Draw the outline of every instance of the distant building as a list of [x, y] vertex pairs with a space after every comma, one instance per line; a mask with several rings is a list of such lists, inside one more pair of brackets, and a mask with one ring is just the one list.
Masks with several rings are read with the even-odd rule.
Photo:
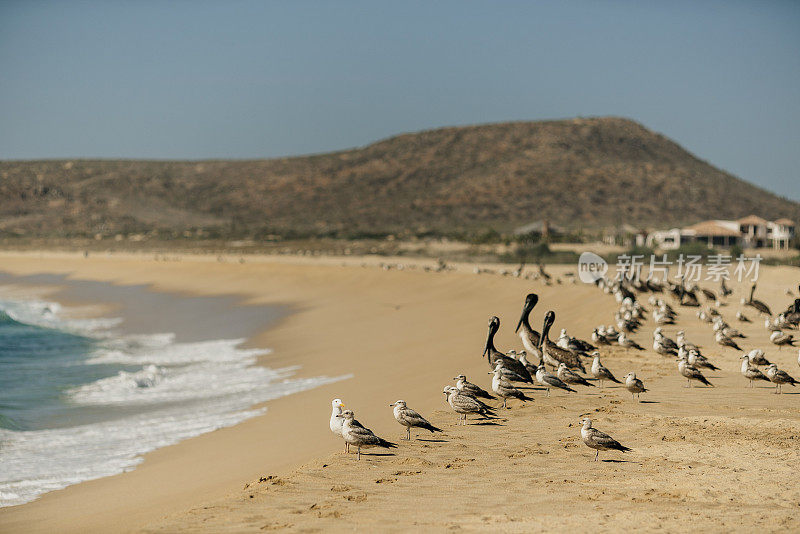
[[769, 246], [775, 249], [788, 249], [795, 234], [795, 222], [784, 218], [773, 222], [754, 215], [749, 216], [735, 221], [727, 220], [714, 220], [704, 221], [681, 229], [675, 228], [668, 230], [651, 232], [647, 237], [646, 244], [650, 247], [665, 250], [673, 250], [686, 243], [699, 242], [706, 244], [710, 247], [719, 247], [726, 248], [737, 246], [744, 248], [760, 248]]

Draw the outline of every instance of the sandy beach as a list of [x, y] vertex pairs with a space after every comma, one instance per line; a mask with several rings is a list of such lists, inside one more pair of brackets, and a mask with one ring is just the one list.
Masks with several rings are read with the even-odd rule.
[[[496, 344], [502, 350], [522, 348], [513, 332], [526, 293], [537, 292], [541, 301], [530, 317], [538, 330], [545, 310], [556, 311], [555, 335], [561, 328], [586, 339], [595, 325], [611, 323], [617, 302], [594, 287], [583, 283], [546, 286], [541, 282], [494, 275], [474, 275], [470, 265], [445, 273], [378, 268], [382, 258], [231, 257], [192, 255], [113, 254], [25, 253], [2, 252], [0, 270], [13, 275], [64, 274], [70, 279], [146, 285], [162, 293], [207, 296], [236, 296], [240, 305], [283, 305], [290, 313], [252, 337], [249, 344], [274, 350], [260, 361], [268, 367], [301, 366], [300, 376], [353, 376], [345, 380], [268, 402], [265, 415], [151, 452], [134, 471], [57, 490], [25, 505], [0, 509], [0, 532], [98, 532], [255, 531], [284, 528], [293, 531], [406, 531], [487, 530], [522, 532], [576, 529], [607, 531], [629, 530], [788, 531], [799, 529], [800, 486], [796, 481], [800, 427], [800, 398], [792, 388], [773, 396], [771, 387], [749, 388], [739, 372], [739, 352], [715, 345], [710, 327], [696, 319], [693, 308], [682, 309], [678, 325], [664, 328], [671, 338], [681, 328], [721, 370], [706, 374], [716, 387], [686, 389], [673, 361], [652, 351], [652, 321], [632, 337], [649, 350], [641, 352], [602, 347], [603, 363], [619, 378], [634, 370], [650, 390], [638, 404], [620, 387], [581, 388], [577, 394], [531, 392], [534, 402], [512, 401], [496, 425], [458, 426], [440, 391], [459, 372], [488, 389], [488, 367], [481, 355], [489, 316], [498, 315], [502, 321]], [[392, 456], [344, 456], [341, 441], [329, 432], [330, 399], [340, 396], [361, 421], [381, 436], [396, 442], [404, 430], [393, 419], [388, 404], [400, 398], [445, 430], [444, 435], [401, 443]], [[791, 302], [784, 290], [796, 290], [800, 269], [763, 266], [757, 296], [778, 311]], [[771, 346], [762, 320], [735, 326], [749, 336], [741, 341], [744, 349], [762, 347], [770, 360], [797, 376], [797, 350]], [[601, 453], [602, 463], [580, 441], [578, 421], [582, 414], [634, 451], [626, 454]], [[746, 285], [733, 283], [736, 292], [722, 312], [731, 323]], [[574, 266], [548, 268], [555, 274], [576, 270]]]

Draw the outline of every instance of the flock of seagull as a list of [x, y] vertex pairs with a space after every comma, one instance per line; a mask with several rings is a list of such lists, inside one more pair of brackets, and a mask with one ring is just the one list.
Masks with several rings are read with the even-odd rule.
[[[648, 300], [656, 327], [653, 333], [653, 350], [663, 356], [676, 358], [678, 374], [687, 379], [687, 388], [694, 381], [713, 388], [701, 370], [720, 370], [701, 351], [697, 345], [687, 342], [684, 330], [678, 331], [675, 341], [664, 334], [663, 326], [676, 324], [678, 315], [673, 307], [657, 295], [666, 292], [674, 295], [679, 306], [700, 307], [700, 295], [712, 304], [696, 312], [700, 321], [711, 324], [716, 341], [720, 346], [742, 351], [735, 339], [746, 337], [726, 322], [718, 308], [725, 305], [712, 290], [668, 281], [599, 278], [595, 284], [606, 293], [613, 294], [620, 306], [614, 316], [615, 324], [601, 325], [593, 330], [590, 342], [569, 336], [564, 328], [555, 343], [548, 337], [557, 315], [551, 310], [545, 313], [541, 334], [530, 325], [530, 314], [540, 299], [533, 293], [526, 295], [521, 315], [515, 329], [525, 350], [502, 352], [496, 348], [494, 338], [500, 327], [500, 318], [490, 317], [483, 355], [490, 366], [491, 391], [487, 391], [460, 374], [453, 378], [456, 382], [443, 388], [446, 402], [458, 416], [458, 424], [466, 425], [468, 416], [489, 420], [497, 418], [498, 407], [487, 402], [502, 400], [502, 408], [508, 408], [508, 400], [533, 401], [528, 384], [539, 384], [549, 397], [551, 389], [577, 393], [577, 387], [598, 387], [580, 373], [590, 375], [602, 389], [607, 381], [622, 385], [636, 401], [647, 389], [635, 372], [628, 372], [620, 382], [600, 361], [598, 345], [614, 345], [638, 351], [645, 349], [629, 337], [644, 325], [649, 310], [637, 299], [638, 293], [652, 292]], [[339, 398], [332, 400], [330, 430], [345, 440], [345, 453], [352, 444], [356, 448], [359, 461], [362, 448], [396, 448], [396, 444], [379, 437], [355, 419]], [[763, 315], [771, 342], [779, 347], [793, 345], [796, 340], [784, 330], [797, 328], [800, 323], [800, 297], [785, 310], [773, 318], [768, 306], [754, 298], [755, 283], [748, 297], [740, 303]], [[741, 372], [752, 388], [754, 381], [762, 380], [775, 384], [775, 393], [780, 393], [783, 384], [796, 385], [798, 381], [766, 359], [762, 349], [754, 349], [741, 355]], [[631, 451], [607, 434], [593, 428], [591, 419], [580, 419], [582, 443], [596, 451], [595, 462], [601, 451]], [[410, 440], [412, 427], [432, 432], [443, 432], [400, 399], [391, 404], [395, 420], [406, 429], [405, 440]], [[733, 293], [722, 280], [721, 295], [726, 298]], [[740, 309], [735, 315], [738, 321], [751, 322]], [[538, 360], [538, 364], [532, 364], [528, 357]], [[590, 361], [588, 372], [584, 362]]]

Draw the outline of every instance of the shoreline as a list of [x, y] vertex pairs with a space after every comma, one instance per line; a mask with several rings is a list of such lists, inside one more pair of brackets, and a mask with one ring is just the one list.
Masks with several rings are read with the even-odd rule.
[[[68, 272], [70, 279], [88, 279], [124, 284], [152, 284], [152, 290], [202, 295], [241, 295], [245, 304], [283, 304], [294, 311], [252, 338], [252, 344], [273, 348], [274, 353], [262, 358], [271, 367], [301, 364], [300, 377], [354, 373], [353, 378], [274, 400], [264, 415], [151, 452], [134, 471], [78, 484], [17, 507], [0, 509], [0, 526], [8, 531], [119, 532], [136, 531], [189, 515], [185, 512], [221, 502], [239, 502], [242, 486], [264, 476], [296, 473], [299, 466], [339, 451], [341, 443], [327, 428], [331, 398], [340, 396], [375, 433], [393, 440], [402, 433], [386, 405], [401, 397], [423, 414], [432, 414], [434, 424], [451, 415], [442, 409], [441, 387], [460, 371], [485, 386], [486, 363], [479, 354], [485, 338], [487, 316], [497, 314], [503, 322], [496, 342], [500, 348], [518, 348], [513, 329], [524, 294], [532, 290], [558, 315], [556, 327], [567, 327], [573, 335], [582, 336], [600, 321], [608, 322], [617, 306], [613, 299], [589, 285], [544, 286], [541, 282], [500, 276], [475, 276], [463, 265], [448, 273], [428, 273], [418, 270], [359, 268], [365, 262], [376, 266], [388, 258], [356, 258], [343, 267], [341, 259], [266, 258], [241, 264], [197, 256], [173, 262], [156, 261], [137, 255], [90, 256], [87, 260], [78, 254], [21, 254], [0, 252], [0, 270], [23, 274], [37, 272]], [[671, 367], [630, 354], [615, 354], [604, 364], [639, 369], [646, 381], [665, 382], [672, 407], [675, 396], [683, 393]], [[777, 279], [758, 285], [771, 302], [784, 302], [779, 292], [797, 277], [797, 268], [770, 268]], [[695, 321], [688, 324], [687, 333], [691, 340], [708, 347], [714, 347], [704, 328]], [[725, 381], [739, 387], [734, 355], [723, 355]], [[572, 411], [586, 411], [588, 396], [563, 398]], [[759, 402], [777, 403], [796, 408], [795, 396], [759, 398]], [[531, 321], [538, 323], [544, 310], [537, 308]], [[641, 342], [649, 335], [648, 327], [635, 337]], [[535, 410], [541, 395], [524, 410]], [[617, 394], [596, 398], [610, 403]]]

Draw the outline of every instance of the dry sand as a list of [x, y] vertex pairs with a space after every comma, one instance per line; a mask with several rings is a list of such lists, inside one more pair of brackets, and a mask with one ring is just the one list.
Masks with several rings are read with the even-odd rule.
[[[535, 291], [541, 297], [531, 319], [537, 329], [545, 310], [556, 310], [555, 333], [562, 327], [585, 339], [596, 324], [611, 322], [616, 305], [613, 298], [585, 284], [545, 287], [541, 282], [470, 273], [472, 267], [446, 273], [377, 269], [374, 260], [285, 258], [248, 258], [245, 264], [203, 256], [157, 261], [150, 256], [94, 256], [2, 253], [0, 270], [18, 274], [41, 272], [69, 273], [73, 278], [153, 285], [156, 290], [206, 295], [238, 294], [250, 303], [286, 304], [295, 312], [251, 341], [276, 350], [262, 362], [273, 367], [299, 363], [307, 376], [353, 373], [352, 379], [269, 402], [263, 416], [150, 453], [135, 471], [55, 491], [30, 504], [0, 510], [0, 532], [230, 531], [237, 532], [286, 528], [292, 531], [333, 530], [393, 531], [496, 530], [502, 531], [595, 530], [800, 530], [800, 485], [797, 481], [800, 398], [791, 387], [781, 396], [764, 387], [749, 389], [739, 373], [738, 352], [715, 345], [708, 326], [695, 319], [693, 309], [682, 310], [678, 327], [664, 328], [669, 336], [681, 328], [722, 370], [705, 374], [718, 387], [686, 389], [673, 360], [652, 352], [652, 322], [632, 338], [649, 348], [644, 353], [602, 348], [603, 362], [619, 378], [633, 369], [651, 391], [637, 404], [623, 388], [580, 388], [577, 394], [556, 393], [547, 399], [540, 390], [525, 406], [514, 400], [497, 425], [458, 426], [440, 391], [459, 372], [488, 388], [488, 366], [480, 356], [490, 314], [503, 320], [496, 344], [502, 349], [521, 348], [513, 332], [525, 293]], [[344, 456], [341, 442], [328, 429], [330, 398], [341, 396], [359, 419], [380, 435], [400, 443], [393, 456]], [[388, 404], [401, 397], [446, 432], [430, 441], [398, 442], [404, 431], [393, 419]], [[788, 305], [787, 286], [796, 290], [800, 269], [763, 267], [757, 296], [778, 310]], [[580, 442], [578, 418], [590, 413], [596, 426], [635, 450], [630, 453], [601, 453], [601, 462], [593, 462], [594, 453]], [[797, 376], [797, 350], [772, 348], [761, 320], [744, 327], [743, 348], [761, 347], [781, 367]], [[734, 285], [738, 293], [723, 313], [732, 320], [743, 286]]]

